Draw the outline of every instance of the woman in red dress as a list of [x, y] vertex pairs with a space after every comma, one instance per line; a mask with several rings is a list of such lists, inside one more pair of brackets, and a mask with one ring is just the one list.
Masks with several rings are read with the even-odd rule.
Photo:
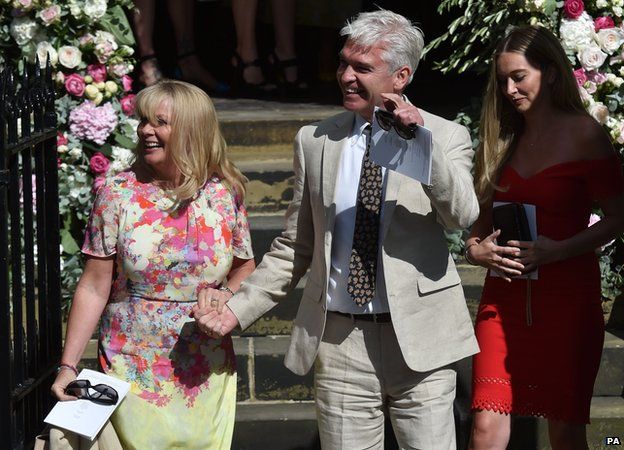
[[[569, 62], [556, 37], [542, 27], [531, 26], [513, 29], [498, 45], [493, 62], [481, 120], [481, 144], [477, 157], [475, 183], [481, 204], [481, 213], [466, 244], [467, 261], [489, 269], [476, 321], [476, 333], [481, 349], [473, 364], [473, 404], [474, 415], [471, 449], [505, 449], [510, 438], [510, 414], [541, 416], [548, 419], [550, 441], [553, 449], [587, 449], [585, 425], [588, 421], [593, 386], [600, 361], [604, 333], [600, 292], [600, 273], [595, 249], [608, 242], [624, 230], [624, 187], [620, 162], [602, 128], [584, 109]], [[535, 205], [537, 237], [534, 241], [495, 242], [500, 230], [493, 231], [492, 214], [493, 202], [516, 202]], [[604, 218], [593, 226], [587, 226], [594, 203], [601, 208]], [[538, 279], [516, 278], [536, 270]]]

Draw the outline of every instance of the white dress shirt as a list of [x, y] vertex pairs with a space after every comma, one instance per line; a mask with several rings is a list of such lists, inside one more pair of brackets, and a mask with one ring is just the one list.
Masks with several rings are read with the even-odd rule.
[[[379, 242], [376, 283], [376, 292], [372, 301], [363, 306], [358, 306], [347, 291], [350, 257], [352, 249], [355, 223], [358, 188], [363, 159], [366, 149], [366, 137], [363, 133], [364, 128], [368, 125], [364, 118], [356, 114], [352, 130], [346, 142], [342, 152], [338, 170], [334, 200], [336, 207], [336, 215], [333, 234], [329, 280], [327, 295], [327, 310], [355, 314], [365, 314], [389, 312], [381, 258], [381, 242]], [[382, 189], [382, 205], [380, 215], [380, 226], [383, 215], [383, 199], [385, 195], [386, 177], [386, 170], [382, 167], [383, 184]]]

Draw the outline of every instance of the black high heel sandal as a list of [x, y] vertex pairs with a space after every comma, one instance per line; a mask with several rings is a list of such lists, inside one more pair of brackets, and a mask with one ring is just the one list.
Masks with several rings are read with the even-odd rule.
[[232, 66], [234, 71], [233, 75], [232, 84], [234, 93], [243, 96], [253, 96], [251, 97], [263, 96], [275, 90], [275, 86], [268, 83], [266, 78], [260, 83], [250, 83], [245, 80], [244, 75], [244, 69], [251, 67], [256, 67], [260, 69], [264, 75], [265, 72], [262, 61], [258, 58], [249, 62], [245, 62], [237, 52], [233, 52], [233, 62]]
[[[304, 91], [308, 89], [308, 84], [301, 76], [301, 71], [298, 60], [297, 58], [293, 58], [282, 60], [278, 57], [274, 49], [269, 56], [269, 62], [272, 68], [273, 76], [279, 86], [288, 91]], [[285, 70], [293, 67], [297, 69], [296, 79], [292, 81], [287, 81]]]
[[[174, 70], [174, 78], [192, 83], [209, 93], [220, 94], [227, 94], [231, 89], [228, 84], [214, 79], [214, 85], [210, 85], [198, 79], [188, 77], [181, 68], [179, 61], [192, 56], [196, 56], [197, 54], [196, 50], [193, 50], [177, 55], [178, 64]], [[202, 68], [208, 72], [213, 79], [214, 77], [202, 66]]]

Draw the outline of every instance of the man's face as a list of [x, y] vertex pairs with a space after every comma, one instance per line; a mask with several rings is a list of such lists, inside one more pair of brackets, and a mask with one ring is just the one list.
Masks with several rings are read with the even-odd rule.
[[383, 48], [379, 43], [367, 48], [356, 47], [348, 40], [339, 55], [340, 61], [337, 71], [337, 79], [343, 95], [343, 105], [347, 110], [355, 112], [370, 121], [375, 107], [384, 105], [380, 93], [401, 93], [406, 85], [411, 70], [407, 67], [402, 67], [392, 73], [387, 63], [381, 59]]

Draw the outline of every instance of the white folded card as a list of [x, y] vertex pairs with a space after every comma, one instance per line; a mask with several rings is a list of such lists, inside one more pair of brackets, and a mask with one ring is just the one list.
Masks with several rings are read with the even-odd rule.
[[[399, 136], [393, 127], [389, 131], [382, 130], [376, 118], [372, 121], [370, 157], [373, 161], [383, 167], [393, 170], [416, 180], [425, 185], [431, 185], [432, 145], [432, 134], [430, 130], [417, 125], [414, 138], [407, 140]], [[380, 109], [376, 106], [375, 110]]]
[[118, 402], [114, 405], [104, 405], [96, 403], [87, 399], [80, 399], [72, 401], [57, 402], [53, 408], [44, 420], [45, 423], [76, 433], [93, 441], [130, 389], [130, 383], [102, 373], [88, 369], [83, 369], [80, 373], [77, 378], [89, 380], [92, 385], [101, 384], [105, 384], [115, 389], [118, 394]]

